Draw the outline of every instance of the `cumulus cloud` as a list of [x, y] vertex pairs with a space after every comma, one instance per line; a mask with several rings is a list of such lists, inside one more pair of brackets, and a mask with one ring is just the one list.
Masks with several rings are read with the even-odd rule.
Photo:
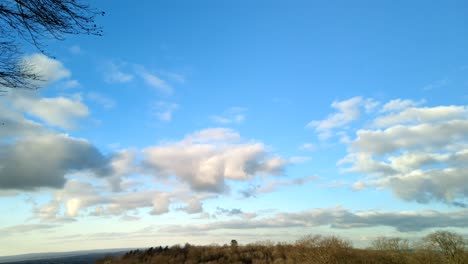
[[[118, 175], [117, 170], [114, 166], [121, 154], [103, 155], [95, 146], [86, 140], [59, 133], [44, 125], [50, 125], [68, 129], [74, 127], [75, 119], [88, 116], [88, 108], [82, 103], [79, 95], [72, 98], [59, 97], [41, 98], [39, 94], [28, 91], [11, 91], [5, 97], [0, 99], [0, 117], [1, 121], [0, 138], [0, 190], [27, 190], [32, 191], [42, 187], [59, 188], [63, 187], [66, 181], [66, 175], [73, 173], [83, 173], [101, 177]], [[67, 74], [61, 73], [60, 62], [54, 60], [51, 62], [39, 56], [44, 61], [52, 65], [48, 72], [51, 80]], [[42, 213], [47, 215], [48, 208], [44, 208]], [[32, 121], [31, 116], [37, 119]]]
[[226, 190], [226, 180], [246, 180], [250, 179], [258, 174], [266, 174], [277, 175], [282, 173], [283, 169], [287, 162], [281, 158], [267, 155], [266, 147], [263, 144], [255, 142], [244, 142], [236, 132], [228, 129], [207, 129], [188, 135], [180, 141], [168, 143], [157, 146], [147, 148], [143, 150], [144, 157], [143, 164], [146, 170], [160, 176], [174, 176], [190, 185], [193, 190], [199, 191], [222, 192]]
[[155, 202], [160, 195], [157, 191], [147, 191], [120, 193], [111, 193], [105, 186], [98, 184], [92, 184], [86, 181], [73, 179], [66, 182], [63, 188], [54, 192], [54, 198], [49, 202], [40, 206], [35, 209], [36, 216], [42, 219], [53, 220], [58, 218], [69, 217], [73, 218], [79, 216], [83, 211], [87, 211], [91, 216], [124, 215], [129, 211], [136, 209], [145, 207], [150, 208], [155, 204], [161, 207], [159, 199], [157, 203]]
[[30, 190], [40, 187], [50, 187], [59, 188], [63, 186], [65, 182], [65, 174], [85, 170], [92, 171], [95, 175], [104, 176], [111, 172], [107, 166], [108, 160], [91, 144], [85, 140], [73, 138], [66, 135], [58, 134], [45, 134], [38, 137], [33, 136], [22, 138], [12, 143], [2, 143], [0, 146], [0, 189], [15, 189]]
[[66, 129], [71, 129], [75, 127], [75, 120], [79, 118], [83, 118], [89, 115], [89, 111], [86, 105], [81, 102], [81, 96], [76, 96], [73, 98], [60, 97], [44, 98], [40, 98], [35, 94], [28, 92], [22, 92], [16, 93], [14, 92], [8, 96], [15, 108], [38, 118], [50, 125], [60, 127]]
[[199, 213], [203, 212], [203, 206], [202, 202], [198, 199], [194, 198], [192, 198], [187, 201], [186, 200], [186, 205], [180, 208], [180, 210], [184, 211], [187, 213], [192, 214]]
[[63, 65], [60, 61], [50, 58], [45, 55], [41, 54], [33, 54], [28, 56], [24, 57], [24, 63], [28, 64], [33, 72], [38, 75], [43, 85], [46, 85], [53, 82], [61, 79], [66, 78], [71, 76], [71, 72], [63, 66]]
[[449, 120], [453, 120], [462, 119], [467, 117], [467, 106], [437, 106], [435, 107], [421, 107], [417, 108], [413, 107], [394, 113], [385, 116], [381, 116], [375, 119], [374, 122], [375, 126], [380, 127], [388, 127], [396, 125], [411, 124], [415, 124], [434, 123], [443, 122]]
[[[77, 95], [69, 97], [41, 97], [39, 93], [23, 90], [16, 90], [8, 93], [0, 99], [0, 117], [1, 121], [0, 138], [0, 191], [2, 195], [12, 195], [21, 191], [32, 192], [52, 188], [53, 199], [46, 203], [34, 202], [33, 212], [36, 217], [48, 223], [62, 223], [72, 221], [84, 211], [92, 208], [99, 215], [100, 206], [105, 205], [103, 209], [105, 214], [119, 214], [147, 205], [153, 207], [153, 203], [145, 198], [138, 200], [137, 194], [122, 193], [121, 183], [123, 178], [137, 171], [138, 167], [135, 163], [135, 150], [123, 150], [105, 155], [89, 141], [71, 136], [50, 128], [52, 126], [68, 129], [75, 127], [76, 119], [85, 117], [89, 114], [87, 106], [81, 102], [81, 97]], [[71, 74], [59, 61], [38, 55], [29, 58], [35, 62], [35, 67], [44, 67], [42, 74], [46, 84], [67, 77]], [[42, 228], [31, 224], [30, 226], [20, 226], [3, 231], [8, 232]], [[83, 179], [92, 179], [93, 185], [89, 182], [74, 180], [76, 178]], [[91, 95], [91, 99], [99, 99], [102, 104], [104, 98]]]
[[157, 194], [153, 199], [152, 203], [153, 207], [151, 211], [150, 210], [150, 214], [154, 215], [158, 215], [166, 213], [170, 212], [169, 211], [169, 207], [171, 203], [170, 198], [168, 195], [164, 194]]
[[174, 204], [180, 205], [174, 209], [191, 214], [203, 213], [203, 201], [214, 197], [213, 195], [203, 194], [193, 194], [186, 188], [164, 191], [156, 189], [151, 189], [143, 188], [131, 190], [122, 190], [119, 192], [114, 192], [107, 186], [101, 182], [97, 181], [92, 182], [81, 179], [72, 179], [67, 181], [63, 188], [55, 191], [53, 194], [53, 199], [46, 203], [35, 207], [34, 212], [37, 217], [48, 222], [57, 222], [65, 220], [72, 220], [77, 216], [87, 215], [99, 217], [106, 216], [120, 216], [124, 217], [134, 213], [134, 217], [138, 217], [138, 209], [146, 209], [152, 215], [160, 215], [170, 212], [170, 207]]
[[[452, 105], [446, 106], [421, 106], [422, 102], [416, 102], [409, 100], [396, 99], [386, 103], [373, 115], [368, 116], [370, 120], [367, 127], [350, 129], [355, 131], [355, 137], [343, 142], [348, 144], [348, 154], [337, 163], [342, 168], [343, 172], [357, 173], [365, 176], [353, 185], [353, 189], [361, 190], [371, 186], [382, 188], [390, 188], [397, 197], [407, 201], [415, 201], [421, 203], [428, 203], [432, 201], [438, 201], [457, 206], [464, 206], [468, 197], [468, 183], [467, 164], [468, 155], [466, 150], [468, 146], [468, 107]], [[346, 100], [346, 107], [342, 106], [333, 108], [341, 109], [341, 113], [335, 114], [324, 123], [317, 123], [317, 128], [333, 128], [335, 124], [342, 124], [346, 120], [350, 120], [354, 118], [334, 117], [349, 112], [354, 113], [346, 116], [357, 116], [356, 108], [350, 107], [367, 99], [355, 99]], [[335, 119], [343, 122], [327, 122]]]
[[[89, 115], [89, 111], [86, 105], [81, 102], [81, 97], [78, 95], [67, 97], [62, 96], [58, 97], [41, 97], [36, 91], [20, 90], [12, 90], [0, 101], [3, 105], [0, 112], [10, 111], [18, 114], [25, 113], [37, 118], [49, 125], [67, 129], [71, 129], [75, 127], [75, 120], [85, 117]], [[50, 58], [42, 54], [34, 54], [24, 58], [25, 62], [31, 65], [31, 70], [37, 74], [41, 80], [39, 86], [46, 86], [55, 81], [71, 76], [71, 72], [63, 66], [60, 61]], [[68, 80], [64, 85], [73, 85], [78, 84], [76, 80]]]
[[[40, 123], [30, 120], [26, 119], [21, 113], [8, 108], [1, 104], [0, 105], [0, 118], [2, 125], [2, 129], [0, 129], [0, 139], [7, 139], [25, 136], [30, 135], [40, 135], [46, 132], [46, 128], [45, 130]], [[1, 103], [5, 102], [0, 100]]]

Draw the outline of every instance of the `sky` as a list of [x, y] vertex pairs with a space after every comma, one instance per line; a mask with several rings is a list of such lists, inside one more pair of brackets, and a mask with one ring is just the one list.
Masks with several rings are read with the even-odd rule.
[[399, 237], [416, 240], [436, 230], [444, 229], [468, 236], [468, 30], [468, 4], [464, 1], [225, 1], [114, 1], [93, 1], [92, 6], [107, 13], [96, 21], [104, 30], [104, 36], [69, 36], [65, 41], [47, 40], [47, 55], [25, 45], [24, 58], [44, 77], [39, 90], [9, 90], [0, 99], [0, 255], [110, 248], [150, 247], [159, 245], [228, 243], [234, 238], [241, 244], [266, 240], [292, 242], [306, 234], [338, 235], [363, 248], [378, 236]]

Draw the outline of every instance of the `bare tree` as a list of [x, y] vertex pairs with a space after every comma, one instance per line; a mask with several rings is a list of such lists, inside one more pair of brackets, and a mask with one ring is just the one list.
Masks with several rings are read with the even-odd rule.
[[452, 232], [446, 231], [437, 231], [430, 234], [425, 237], [425, 241], [429, 247], [443, 254], [447, 263], [452, 264], [461, 264], [466, 263], [465, 248], [465, 242], [462, 236], [458, 234]]
[[408, 251], [409, 249], [409, 244], [408, 240], [399, 238], [397, 237], [393, 238], [379, 237], [372, 242], [372, 248], [376, 250], [387, 251]]
[[50, 38], [59, 40], [63, 40], [66, 35], [84, 34], [102, 36], [102, 29], [95, 24], [95, 17], [99, 15], [104, 15], [104, 12], [100, 12], [77, 0], [3, 0], [0, 4], [0, 88], [18, 88], [37, 89], [37, 82], [32, 82], [42, 78], [32, 71], [33, 67], [28, 62], [23, 60], [20, 46], [24, 44], [30, 44], [42, 53], [45, 53], [43, 41]]
[[380, 251], [379, 254], [383, 257], [390, 263], [407, 263], [409, 258], [409, 241], [405, 239], [398, 238], [398, 237], [391, 238], [381, 237], [377, 237], [372, 243], [372, 249]]

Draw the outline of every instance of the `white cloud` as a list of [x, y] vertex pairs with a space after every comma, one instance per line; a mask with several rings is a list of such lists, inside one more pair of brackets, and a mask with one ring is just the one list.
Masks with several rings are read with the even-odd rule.
[[398, 151], [408, 150], [415, 151], [448, 151], [457, 145], [466, 142], [468, 130], [468, 120], [447, 120], [444, 122], [433, 124], [429, 122], [413, 125], [396, 125], [383, 130], [358, 130], [356, 134], [357, 138], [351, 143], [350, 150], [379, 155], [386, 155]]
[[381, 110], [381, 112], [396, 112], [404, 110], [411, 107], [415, 107], [420, 105], [424, 103], [424, 101], [414, 102], [416, 101], [411, 100], [393, 99], [395, 100], [391, 100], [384, 105], [383, 106]]
[[[79, 96], [71, 99], [62, 97], [40, 98], [37, 93], [26, 91], [12, 91], [0, 101], [0, 119], [2, 120], [0, 132], [0, 189], [34, 191], [41, 187], [62, 188], [66, 182], [66, 176], [72, 173], [84, 173], [100, 177], [116, 177], [122, 175], [123, 168], [122, 153], [110, 154], [110, 156], [105, 156], [92, 144], [86, 140], [72, 137], [68, 135], [59, 133], [44, 126], [46, 124], [69, 128], [74, 127], [74, 119], [86, 116], [88, 112], [87, 107], [81, 103]], [[47, 215], [53, 208], [53, 206], [44, 209], [41, 213]], [[32, 121], [28, 116], [34, 116], [43, 121]]]
[[326, 119], [318, 121], [311, 121], [306, 127], [313, 127], [318, 133], [320, 139], [325, 139], [330, 138], [333, 134], [333, 130], [337, 128], [341, 128], [356, 120], [360, 117], [361, 113], [360, 107], [365, 106], [366, 102], [362, 97], [355, 97], [342, 101], [334, 101], [330, 106], [338, 111], [336, 113], [329, 115]]
[[77, 198], [73, 198], [73, 199], [68, 200], [66, 204], [67, 211], [67, 215], [71, 217], [76, 217], [79, 209], [80, 209], [81, 204], [81, 200]]
[[384, 116], [380, 116], [374, 120], [374, 125], [378, 127], [387, 127], [395, 125], [401, 125], [410, 123], [414, 124], [431, 123], [435, 123], [452, 119], [462, 119], [468, 117], [468, 108], [465, 106], [438, 106], [436, 107], [427, 107], [402, 109], [402, 111]]
[[154, 199], [153, 200], [153, 207], [150, 213], [154, 215], [157, 215], [167, 213], [169, 212], [169, 208], [170, 204], [171, 203], [170, 198], [168, 195], [160, 194], [161, 195], [156, 195]]
[[127, 175], [136, 171], [137, 171], [135, 162], [136, 151], [134, 150], [130, 150], [126, 149], [128, 150], [121, 150], [113, 155], [110, 164], [113, 170], [113, 174], [119, 176]]
[[170, 212], [170, 208], [172, 204], [183, 204], [183, 206], [175, 209], [192, 214], [204, 212], [202, 204], [204, 200], [214, 197], [211, 195], [190, 193], [190, 191], [184, 188], [170, 191], [162, 191], [154, 189], [123, 190], [120, 192], [114, 192], [107, 186], [98, 181], [88, 182], [81, 179], [73, 179], [66, 182], [65, 186], [61, 189], [54, 192], [53, 199], [46, 203], [36, 207], [34, 211], [36, 216], [41, 219], [50, 221], [54, 221], [66, 219], [71, 220], [76, 217], [87, 215], [99, 217], [114, 216], [126, 216], [132, 213], [136, 218], [139, 214], [138, 209], [147, 209], [150, 215], [160, 215]]
[[193, 198], [191, 199], [190, 199], [186, 202], [186, 206], [185, 206], [179, 209], [187, 213], [192, 214], [199, 213], [203, 212], [203, 207], [202, 203], [199, 199]]
[[126, 64], [125, 63], [121, 63], [109, 62], [106, 66], [105, 76], [105, 80], [110, 83], [126, 83], [132, 81], [134, 77], [131, 73], [123, 71], [122, 68], [124, 68]]
[[0, 104], [0, 118], [2, 126], [2, 129], [0, 129], [0, 139], [6, 139], [19, 137], [26, 136], [33, 136], [31, 135], [39, 136], [42, 134], [46, 133], [47, 130], [42, 127], [42, 125], [37, 122], [30, 120], [26, 119], [22, 113], [6, 107], [7, 101], [1, 101], [2, 98], [0, 98], [0, 102], [5, 103], [5, 105]]
[[117, 192], [123, 191], [122, 186], [122, 177], [136, 173], [140, 170], [139, 166], [136, 161], [137, 152], [134, 150], [121, 150], [115, 153], [114, 153], [110, 160], [109, 165], [112, 170], [112, 173], [107, 179], [112, 191]]
[[242, 142], [239, 135], [232, 130], [224, 129], [207, 129], [188, 135], [180, 141], [147, 148], [143, 150], [144, 156], [143, 164], [147, 170], [161, 176], [174, 176], [190, 185], [192, 189], [199, 191], [222, 192], [226, 189], [226, 185], [225, 180], [248, 180], [258, 174], [281, 174], [284, 167], [287, 162], [279, 157], [272, 157], [268, 156], [264, 145], [260, 143], [250, 142]]
[[33, 54], [28, 56], [24, 57], [24, 63], [30, 65], [33, 72], [38, 75], [40, 79], [43, 83], [48, 84], [64, 78], [71, 77], [71, 72], [67, 69], [66, 69], [60, 61], [50, 58], [42, 54]]
[[73, 129], [75, 126], [74, 119], [85, 117], [89, 115], [89, 111], [86, 105], [84, 105], [81, 101], [80, 95], [73, 98], [60, 97], [44, 98], [37, 97], [36, 93], [31, 93], [25, 90], [24, 92], [12, 93], [9, 96], [15, 108], [34, 116], [44, 121], [49, 125], [56, 126], [66, 129]]

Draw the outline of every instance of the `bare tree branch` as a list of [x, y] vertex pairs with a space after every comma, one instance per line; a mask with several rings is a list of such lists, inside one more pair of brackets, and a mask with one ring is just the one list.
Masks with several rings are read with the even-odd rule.
[[82, 34], [102, 36], [102, 29], [95, 24], [95, 17], [99, 15], [104, 15], [104, 12], [100, 12], [77, 0], [4, 0], [0, 5], [0, 88], [11, 88], [38, 89], [37, 81], [42, 79], [33, 70], [32, 65], [22, 59], [22, 55], [20, 47], [21, 42], [25, 41], [33, 46], [42, 53], [46, 53], [43, 40], [48, 39], [64, 40], [66, 35], [75, 35]]

